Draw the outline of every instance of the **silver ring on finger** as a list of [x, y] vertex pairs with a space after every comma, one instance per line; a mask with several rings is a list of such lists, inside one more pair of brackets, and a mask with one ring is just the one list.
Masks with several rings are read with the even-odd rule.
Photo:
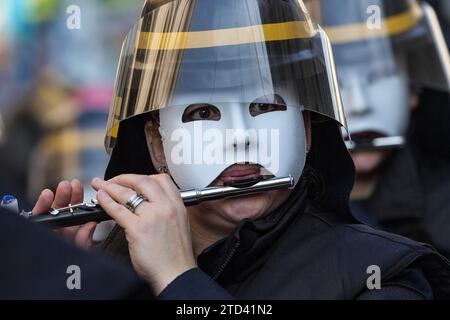
[[135, 213], [135, 211], [139, 205], [146, 201], [147, 201], [144, 196], [138, 193], [135, 193], [134, 195], [129, 198], [126, 204], [126, 206], [131, 212]]

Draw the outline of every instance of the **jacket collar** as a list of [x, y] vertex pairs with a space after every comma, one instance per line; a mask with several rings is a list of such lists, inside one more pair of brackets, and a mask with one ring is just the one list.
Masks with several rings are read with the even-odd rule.
[[307, 190], [303, 181], [297, 187], [287, 201], [277, 210], [266, 217], [258, 220], [253, 220], [246, 219], [241, 222], [232, 234], [209, 247], [198, 257], [198, 263], [201, 269], [208, 273], [212, 278], [222, 283], [238, 282], [242, 279], [245, 279], [263, 264], [274, 247], [273, 245], [293, 221], [303, 214], [307, 201]]

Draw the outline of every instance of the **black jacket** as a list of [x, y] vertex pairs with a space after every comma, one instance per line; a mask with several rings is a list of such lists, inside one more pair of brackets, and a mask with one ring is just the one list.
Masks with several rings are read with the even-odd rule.
[[[160, 296], [161, 299], [229, 299], [233, 298], [246, 299], [413, 299], [450, 298], [450, 269], [448, 261], [428, 246], [362, 225], [354, 224], [353, 220], [316, 208], [306, 197], [305, 193], [297, 190], [287, 203], [274, 213], [264, 219], [257, 221], [244, 220], [229, 237], [214, 244], [203, 252], [198, 258], [199, 268], [191, 270], [180, 276], [165, 289]], [[126, 241], [123, 232], [120, 228], [116, 228], [104, 245], [107, 252], [129, 259]], [[381, 290], [368, 291], [366, 284], [369, 275], [366, 270], [374, 264], [381, 269]]]
[[450, 100], [448, 95], [429, 90], [425, 90], [421, 96], [421, 105], [412, 115], [411, 127], [406, 146], [392, 154], [388, 160], [379, 170], [379, 182], [372, 196], [366, 200], [353, 203], [353, 211], [360, 221], [415, 240], [432, 244], [443, 254], [450, 258], [450, 127]]
[[[199, 268], [188, 271], [177, 278], [159, 296], [163, 299], [227, 299], [234, 298], [339, 299], [409, 299], [450, 298], [450, 269], [448, 261], [429, 247], [404, 238], [379, 231], [357, 224], [348, 207], [350, 194], [354, 181], [354, 167], [336, 123], [317, 116], [312, 116], [312, 144], [307, 160], [307, 166], [294, 193], [284, 205], [264, 219], [256, 221], [243, 220], [231, 235], [208, 248], [198, 258]], [[149, 157], [143, 128], [147, 119], [142, 117], [121, 122], [117, 142], [105, 175], [106, 180], [124, 173], [156, 174]], [[103, 244], [105, 252], [130, 262], [127, 243], [122, 229], [117, 226]], [[381, 270], [382, 290], [368, 291], [365, 286], [368, 278], [367, 267], [377, 265]]]

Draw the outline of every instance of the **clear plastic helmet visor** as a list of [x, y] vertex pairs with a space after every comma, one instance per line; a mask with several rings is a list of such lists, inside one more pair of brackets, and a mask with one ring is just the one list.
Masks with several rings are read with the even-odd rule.
[[[350, 59], [357, 59], [364, 58], [368, 67], [384, 60], [385, 65], [397, 63], [394, 58], [400, 55], [406, 56], [410, 84], [422, 87], [429, 87], [450, 92], [450, 56], [437, 18], [433, 9], [426, 3], [421, 5], [415, 0], [344, 0], [340, 1], [326, 0], [309, 0], [307, 3], [314, 17], [323, 27], [329, 37], [336, 55], [335, 59], [338, 67], [344, 63], [348, 63]], [[337, 51], [346, 51], [350, 53], [346, 56]]]
[[120, 59], [113, 102], [110, 113], [105, 144], [109, 153], [114, 146], [121, 121], [164, 108], [200, 103], [209, 104], [239, 103], [250, 104], [256, 102], [273, 104], [278, 102], [289, 107], [295, 107], [319, 113], [337, 121], [345, 127], [345, 122], [329, 40], [323, 31], [310, 20], [301, 1], [215, 0], [180, 0], [169, 2], [155, 9], [140, 19], [125, 39]]

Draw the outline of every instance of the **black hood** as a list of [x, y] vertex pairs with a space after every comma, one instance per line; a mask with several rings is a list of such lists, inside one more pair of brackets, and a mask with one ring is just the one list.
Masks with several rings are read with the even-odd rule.
[[307, 159], [307, 167], [311, 168], [316, 172], [322, 181], [321, 192], [315, 200], [315, 205], [325, 210], [347, 216], [352, 216], [349, 206], [349, 200], [355, 179], [355, 169], [353, 161], [341, 135], [340, 128], [334, 121], [319, 121], [312, 124], [312, 144], [310, 152]]
[[111, 155], [105, 174], [105, 181], [122, 174], [131, 174], [148, 175], [157, 174], [157, 170], [153, 166], [148, 150], [144, 128], [146, 123], [150, 119], [148, 114], [144, 114], [121, 122], [116, 143]]

